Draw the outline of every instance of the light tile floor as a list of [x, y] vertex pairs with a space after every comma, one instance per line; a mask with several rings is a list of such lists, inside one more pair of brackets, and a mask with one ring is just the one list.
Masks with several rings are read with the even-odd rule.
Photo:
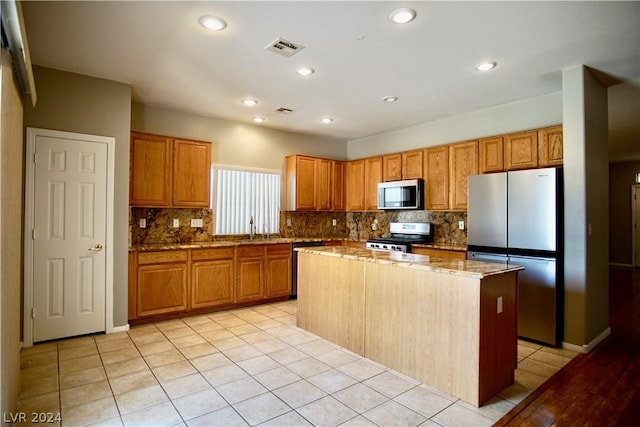
[[515, 383], [482, 407], [477, 408], [342, 348], [296, 327], [296, 301], [287, 301], [131, 327], [129, 333], [99, 334], [39, 344], [21, 352], [21, 387], [19, 410], [28, 413], [60, 413], [63, 426], [97, 425], [156, 426], [239, 426], [254, 425], [277, 426], [374, 426], [429, 426], [491, 425], [575, 356], [574, 352], [535, 345], [521, 340], [518, 345], [519, 361]]

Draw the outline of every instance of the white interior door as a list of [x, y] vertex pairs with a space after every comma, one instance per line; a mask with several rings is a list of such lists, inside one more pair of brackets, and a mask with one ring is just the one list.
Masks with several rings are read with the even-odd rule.
[[106, 330], [105, 304], [106, 288], [107, 201], [108, 145], [80, 135], [51, 131], [31, 138], [34, 152], [33, 196], [32, 267], [33, 293], [32, 320], [34, 342], [97, 332]]

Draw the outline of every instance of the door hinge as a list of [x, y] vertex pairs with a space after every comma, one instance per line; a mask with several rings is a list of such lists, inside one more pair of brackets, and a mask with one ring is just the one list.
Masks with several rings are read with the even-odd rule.
[[36, 230], [34, 229], [32, 229], [32, 240], [35, 240], [36, 238]]
[[31, 310], [31, 318], [34, 319], [35, 319], [35, 310], [33, 307]]
[[36, 164], [37, 164], [37, 153], [34, 153], [33, 156], [33, 163]]

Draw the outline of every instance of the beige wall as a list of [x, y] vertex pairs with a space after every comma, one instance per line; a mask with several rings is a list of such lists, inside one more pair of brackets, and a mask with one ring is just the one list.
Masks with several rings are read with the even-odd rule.
[[0, 176], [1, 195], [0, 200], [0, 377], [0, 414], [15, 413], [20, 383], [20, 336], [22, 273], [22, 243], [23, 179], [23, 106], [12, 70], [10, 54], [2, 48], [0, 64]]
[[421, 148], [518, 131], [543, 127], [562, 123], [562, 93], [554, 93], [548, 95], [532, 98], [449, 118], [427, 123], [420, 124], [395, 131], [387, 132], [372, 136], [348, 141], [348, 159], [355, 159], [389, 153]]
[[609, 239], [610, 243], [609, 250], [609, 261], [614, 264], [633, 265], [632, 242], [632, 204], [631, 202], [632, 186], [636, 184], [636, 173], [640, 172], [640, 161], [629, 161], [627, 162], [617, 162], [609, 164], [609, 210], [610, 220]]
[[579, 346], [588, 345], [608, 328], [608, 230], [609, 226], [608, 209], [603, 209], [608, 203], [608, 121], [607, 90], [593, 75], [586, 66], [577, 66], [563, 71], [563, 106], [565, 223], [565, 318], [564, 341]]
[[282, 170], [284, 166], [284, 157], [291, 154], [300, 154], [337, 159], [346, 159], [346, 143], [332, 138], [306, 135], [271, 129], [257, 125], [187, 113], [155, 107], [132, 104], [131, 129], [136, 131], [203, 140], [212, 142], [212, 159], [214, 163], [250, 167]]
[[34, 70], [35, 81], [38, 93], [38, 101], [35, 107], [27, 105], [24, 112], [24, 126], [115, 137], [114, 240], [114, 265], [113, 278], [114, 326], [122, 326], [127, 324], [127, 269], [122, 267], [128, 264], [128, 231], [129, 213], [128, 208], [129, 144], [131, 96], [131, 89], [129, 85], [36, 66]]

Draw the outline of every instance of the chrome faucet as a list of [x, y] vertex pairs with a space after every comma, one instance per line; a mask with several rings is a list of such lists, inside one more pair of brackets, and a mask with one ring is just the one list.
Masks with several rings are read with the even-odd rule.
[[268, 226], [267, 222], [265, 221], [263, 225], [262, 235], [262, 239], [269, 239]]
[[252, 240], [254, 239], [255, 233], [255, 229], [253, 217], [251, 215], [249, 224], [250, 226], [249, 238]]

